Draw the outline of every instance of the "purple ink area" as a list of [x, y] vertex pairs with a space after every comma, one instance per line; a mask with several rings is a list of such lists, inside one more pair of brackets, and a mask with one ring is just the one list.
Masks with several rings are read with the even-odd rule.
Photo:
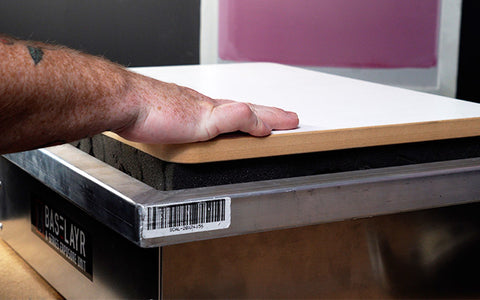
[[381, 68], [398, 68], [407, 67], [424, 68], [436, 66], [437, 60], [437, 45], [439, 21], [439, 0], [433, 0], [257, 0], [221, 0], [219, 4], [219, 55], [221, 59], [237, 61], [266, 61], [297, 65], [314, 66]]

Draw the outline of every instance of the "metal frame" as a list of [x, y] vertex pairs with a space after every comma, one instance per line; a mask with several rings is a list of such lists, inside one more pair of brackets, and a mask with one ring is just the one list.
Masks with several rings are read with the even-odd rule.
[[[466, 159], [414, 165], [291, 178], [172, 191], [159, 191], [129, 176], [70, 145], [63, 145], [43, 149], [4, 155], [9, 160], [110, 228], [142, 247], [155, 247], [192, 241], [309, 225], [423, 209], [474, 202], [478, 201], [480, 196], [480, 158]], [[231, 226], [226, 229], [160, 237], [144, 238], [142, 224], [148, 207], [164, 204], [179, 204], [214, 197], [231, 197]]]

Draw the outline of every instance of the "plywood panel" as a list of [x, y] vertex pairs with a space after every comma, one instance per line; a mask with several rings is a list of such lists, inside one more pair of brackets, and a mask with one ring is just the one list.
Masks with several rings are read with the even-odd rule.
[[299, 129], [285, 131], [276, 131], [266, 138], [256, 138], [241, 134], [230, 134], [205, 142], [175, 145], [151, 145], [135, 143], [124, 140], [112, 133], [106, 134], [163, 160], [182, 163], [196, 163], [312, 152], [381, 145], [434, 140], [480, 135], [480, 105], [475, 103], [337, 76], [282, 65], [266, 63], [247, 63], [241, 64], [202, 65], [188, 66], [136, 68], [132, 70], [157, 79], [190, 87], [213, 98], [229, 99], [279, 107], [297, 112], [300, 119]]
[[0, 238], [0, 268], [2, 272], [0, 275], [0, 299], [64, 299], [38, 274], [11, 248]]

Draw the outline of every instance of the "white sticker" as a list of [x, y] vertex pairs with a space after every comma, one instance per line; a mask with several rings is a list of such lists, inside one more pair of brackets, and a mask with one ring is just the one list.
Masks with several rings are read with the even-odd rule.
[[142, 236], [145, 238], [151, 238], [175, 235], [222, 229], [230, 227], [231, 219], [231, 198], [230, 197], [218, 198], [192, 201], [186, 203], [149, 206], [145, 208], [145, 218], [143, 222], [143, 227]]

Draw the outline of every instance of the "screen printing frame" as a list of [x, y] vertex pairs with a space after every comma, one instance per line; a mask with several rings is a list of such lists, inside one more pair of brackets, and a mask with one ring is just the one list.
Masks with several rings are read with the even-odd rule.
[[[426, 69], [422, 68], [379, 69], [361, 68], [306, 67], [308, 68], [328, 73], [375, 82], [403, 87], [407, 88], [451, 97], [455, 97], [457, 86], [458, 58], [460, 39], [461, 12], [462, 8], [462, 0], [440, 0], [438, 44], [438, 62], [436, 67]], [[200, 64], [208, 64], [225, 63], [219, 58], [218, 41], [219, 19], [219, 0], [201, 1], [200, 51]]]

